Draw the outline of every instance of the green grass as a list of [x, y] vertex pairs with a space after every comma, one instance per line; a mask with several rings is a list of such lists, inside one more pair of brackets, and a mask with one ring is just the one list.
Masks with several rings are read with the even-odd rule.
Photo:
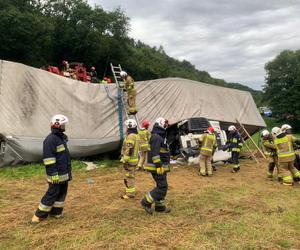
[[[41, 176], [45, 174], [45, 168], [43, 164], [24, 164], [26, 165], [7, 166], [9, 167], [0, 168], [0, 178], [9, 179], [19, 179], [30, 178], [36, 176]], [[119, 161], [117, 160], [110, 160], [104, 159], [106, 160], [100, 160], [94, 161], [94, 165], [95, 164], [100, 168], [114, 168], [119, 166]], [[84, 171], [86, 167], [86, 164], [79, 160], [72, 160], [72, 171]]]

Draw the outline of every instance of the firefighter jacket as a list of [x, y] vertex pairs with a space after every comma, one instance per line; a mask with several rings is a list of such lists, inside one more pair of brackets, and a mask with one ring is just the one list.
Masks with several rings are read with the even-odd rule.
[[205, 133], [201, 138], [200, 154], [204, 156], [212, 156], [217, 146], [216, 138], [215, 134], [211, 134]]
[[135, 85], [134, 81], [132, 77], [128, 75], [125, 80], [125, 85], [124, 87], [127, 92], [133, 92], [137, 91], [135, 89]]
[[243, 143], [242, 139], [240, 135], [237, 131], [233, 132], [235, 133], [229, 134], [228, 138], [229, 136], [227, 143], [226, 143], [228, 147], [229, 151], [234, 152], [240, 152], [242, 147]]
[[262, 139], [262, 143], [264, 151], [265, 156], [270, 157], [276, 156], [276, 147], [275, 147], [273, 139], [270, 137], [266, 138], [264, 138]]
[[144, 152], [149, 150], [149, 142], [151, 134], [150, 133], [147, 129], [141, 129], [140, 131], [139, 129], [138, 135], [139, 133], [140, 145], [140, 151]]
[[50, 134], [46, 138], [43, 143], [43, 162], [45, 166], [46, 170], [47, 177], [47, 181], [51, 183], [51, 176], [59, 175], [59, 182], [63, 182], [68, 181], [72, 179], [71, 170], [71, 163], [69, 151], [67, 147], [67, 143], [68, 139], [66, 135], [58, 129], [52, 129]]
[[123, 158], [124, 163], [126, 163], [130, 165], [136, 165], [138, 164], [138, 160], [139, 142], [139, 138], [138, 134], [137, 129], [128, 129], [127, 132], [127, 134], [123, 142], [122, 152]]
[[274, 139], [274, 143], [276, 148], [276, 152], [278, 157], [278, 162], [291, 162], [295, 160], [296, 156], [295, 157], [295, 152], [293, 148], [293, 143], [298, 142], [300, 141], [291, 135], [287, 135], [284, 133], [283, 133], [279, 135]]
[[163, 167], [164, 168], [164, 172], [169, 172], [170, 170], [170, 152], [166, 143], [165, 139], [166, 135], [166, 131], [162, 128], [158, 127], [155, 126], [152, 131], [149, 143], [150, 147], [150, 151], [148, 151], [147, 156], [147, 163], [145, 169], [146, 170], [153, 173], [157, 173], [157, 168]]

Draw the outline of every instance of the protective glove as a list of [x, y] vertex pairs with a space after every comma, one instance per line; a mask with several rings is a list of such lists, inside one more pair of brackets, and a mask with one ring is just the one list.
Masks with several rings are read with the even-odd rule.
[[163, 167], [163, 166], [159, 167], [155, 170], [157, 170], [157, 174], [159, 175], [163, 175], [165, 171]]
[[58, 173], [57, 175], [51, 176], [51, 180], [52, 184], [58, 184], [60, 179]]
[[130, 156], [123, 156], [122, 159], [123, 159], [123, 163], [127, 163], [130, 159]]
[[121, 157], [120, 162], [121, 163], [125, 163], [124, 157]]

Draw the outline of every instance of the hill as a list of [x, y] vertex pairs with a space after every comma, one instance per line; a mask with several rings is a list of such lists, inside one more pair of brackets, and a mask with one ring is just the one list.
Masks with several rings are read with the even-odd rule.
[[1, 34], [0, 41], [0, 58], [7, 60], [19, 62], [35, 67], [39, 67], [50, 64], [59, 65], [63, 60], [84, 62], [89, 66], [96, 66], [100, 78], [106, 74], [110, 74], [109, 69], [109, 62], [122, 65], [138, 81], [169, 77], [180, 77], [226, 87], [250, 91], [258, 105], [261, 99], [261, 92], [238, 83], [228, 83], [224, 80], [213, 78], [208, 72], [199, 70], [187, 60], [180, 61], [167, 55], [162, 47], [151, 47], [140, 41], [136, 41], [127, 35], [130, 28], [130, 20], [121, 9], [116, 9], [110, 12], [105, 10], [100, 6], [91, 7], [85, 0], [47, 0], [43, 1], [35, 0], [1, 0], [0, 5], [0, 30]]

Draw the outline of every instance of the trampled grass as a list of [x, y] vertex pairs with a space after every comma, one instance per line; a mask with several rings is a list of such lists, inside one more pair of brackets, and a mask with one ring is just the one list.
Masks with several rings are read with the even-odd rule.
[[299, 204], [300, 194], [300, 185], [289, 187], [282, 186], [276, 180], [270, 181], [266, 179], [266, 163], [258, 165], [251, 161], [241, 161], [241, 173], [231, 175], [229, 167], [220, 167], [211, 179], [197, 176], [197, 167], [182, 167], [176, 166], [169, 175], [168, 205], [173, 209], [170, 214], [155, 214], [151, 216], [147, 215], [141, 208], [139, 203], [145, 192], [151, 189], [154, 184], [150, 174], [142, 172], [137, 172], [137, 196], [134, 200], [124, 201], [119, 198], [124, 189], [123, 178], [121, 168], [115, 168], [103, 167], [111, 163], [98, 162], [99, 168], [87, 173], [82, 163], [75, 161], [74, 166], [74, 179], [71, 183], [65, 209], [65, 218], [61, 220], [49, 219], [36, 226], [31, 226], [28, 222], [31, 217], [47, 187], [42, 172], [37, 172], [25, 178], [16, 178], [8, 177], [0, 172], [0, 249], [300, 249], [300, 208]]

